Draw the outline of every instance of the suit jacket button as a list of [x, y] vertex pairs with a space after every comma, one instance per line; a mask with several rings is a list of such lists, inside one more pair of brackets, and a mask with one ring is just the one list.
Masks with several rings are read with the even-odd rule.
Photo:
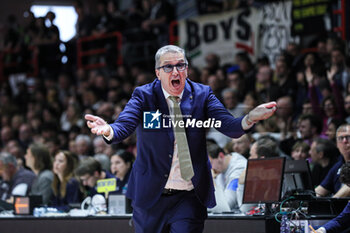
[[167, 178], [168, 176], [168, 174], [165, 174], [164, 177]]
[[172, 158], [172, 156], [173, 155], [169, 154], [169, 158]]

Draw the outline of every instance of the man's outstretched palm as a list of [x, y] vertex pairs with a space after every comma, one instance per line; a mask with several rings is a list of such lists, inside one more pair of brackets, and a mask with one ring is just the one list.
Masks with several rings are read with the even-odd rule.
[[110, 135], [110, 128], [108, 124], [101, 118], [100, 117], [89, 114], [87, 114], [86, 113], [85, 118], [87, 121], [87, 125], [90, 129], [93, 134], [99, 135], [103, 135], [107, 137]]

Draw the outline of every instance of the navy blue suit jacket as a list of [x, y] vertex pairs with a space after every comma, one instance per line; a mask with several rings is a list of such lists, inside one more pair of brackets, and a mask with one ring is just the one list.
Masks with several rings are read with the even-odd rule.
[[324, 226], [327, 232], [328, 233], [332, 233], [341, 232], [344, 230], [348, 229], [350, 226], [350, 202], [349, 202], [341, 213], [335, 218], [326, 223]]
[[[111, 143], [119, 143], [127, 137], [136, 129], [137, 137], [137, 157], [132, 170], [129, 180], [127, 193], [127, 197], [133, 200], [133, 205], [138, 207], [147, 209], [153, 206], [160, 197], [168, 178], [170, 172], [172, 160], [172, 156], [174, 152], [174, 136], [172, 128], [152, 129], [143, 129], [143, 113], [146, 111], [155, 111], [159, 110], [163, 115], [169, 116], [169, 110], [161, 87], [161, 83], [157, 78], [153, 82], [135, 89], [131, 98], [123, 111], [115, 122], [111, 124], [114, 133], [114, 137]], [[241, 125], [242, 118], [234, 118], [214, 95], [209, 87], [198, 83], [192, 82], [187, 78], [183, 95], [180, 106], [185, 121], [187, 118], [201, 120], [206, 120], [209, 118], [214, 118], [222, 122], [221, 127], [217, 129], [230, 137], [240, 137], [244, 132]], [[207, 155], [206, 144], [206, 128], [188, 127], [186, 131], [187, 138], [194, 171], [194, 176], [192, 180], [195, 192], [202, 204], [208, 207], [215, 207], [214, 189], [210, 170], [211, 166]]]

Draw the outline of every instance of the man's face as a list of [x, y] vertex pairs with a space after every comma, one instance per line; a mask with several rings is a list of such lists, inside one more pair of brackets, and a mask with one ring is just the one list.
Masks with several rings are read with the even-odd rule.
[[234, 93], [230, 92], [226, 92], [223, 96], [224, 106], [228, 109], [234, 109], [236, 107], [237, 103], [238, 102]]
[[220, 155], [216, 158], [211, 158], [209, 155], [209, 157], [213, 171], [217, 174], [219, 174], [223, 172], [224, 170], [224, 155], [220, 156], [222, 155], [218, 154]]
[[238, 153], [243, 155], [245, 153], [248, 151], [249, 151], [250, 146], [250, 142], [246, 135], [244, 135], [237, 139], [232, 139], [233, 145], [233, 150]]
[[291, 100], [289, 98], [283, 97], [284, 98], [279, 98], [277, 101], [277, 108], [276, 115], [282, 118], [287, 118], [291, 116], [293, 111], [292, 104]]
[[[174, 67], [172, 71], [168, 73], [165, 72], [163, 68], [155, 70], [156, 74], [158, 78], [161, 82], [162, 86], [170, 95], [175, 96], [179, 96], [184, 89], [187, 76], [188, 69], [186, 66], [186, 69], [182, 71], [178, 71], [176, 67]], [[160, 57], [160, 67], [166, 65], [176, 65], [180, 63], [184, 63], [186, 62], [184, 57], [182, 53], [166, 53]]]
[[349, 136], [350, 136], [350, 127], [348, 126], [339, 131], [338, 130], [336, 141], [337, 139], [337, 146], [340, 152], [343, 156], [345, 160], [346, 161], [350, 161], [350, 138], [346, 137]]
[[347, 114], [350, 114], [350, 95], [349, 95], [345, 97], [344, 106], [345, 110]]
[[258, 72], [257, 75], [257, 82], [260, 83], [265, 84], [269, 82], [270, 82], [271, 72], [271, 68], [270, 70], [269, 66], [263, 66], [261, 67], [260, 67]]
[[299, 130], [301, 135], [303, 139], [307, 139], [311, 138], [312, 133], [311, 130], [311, 125], [309, 120], [305, 119], [306, 120], [302, 120], [299, 125]]
[[233, 74], [229, 74], [227, 75], [228, 85], [229, 87], [234, 89], [237, 90], [239, 89], [240, 79], [239, 75], [236, 73], [231, 73]]
[[80, 180], [84, 186], [87, 186], [91, 188], [95, 187], [96, 183], [98, 179], [96, 174], [93, 175], [87, 174], [84, 175], [79, 177]]
[[311, 145], [309, 152], [309, 153], [311, 157], [313, 162], [315, 162], [319, 161], [320, 157], [316, 150], [316, 146], [317, 146], [316, 142], [314, 141]]
[[9, 172], [8, 166], [5, 165], [5, 163], [4, 165], [2, 161], [0, 161], [0, 177], [5, 181], [10, 181], [11, 179]]
[[341, 65], [344, 60], [344, 57], [340, 51], [334, 50], [336, 51], [332, 51], [331, 56], [331, 60], [332, 64], [339, 65]]
[[250, 154], [249, 159], [258, 159], [259, 157], [257, 153], [257, 144], [256, 142], [254, 143], [253, 144], [250, 149]]

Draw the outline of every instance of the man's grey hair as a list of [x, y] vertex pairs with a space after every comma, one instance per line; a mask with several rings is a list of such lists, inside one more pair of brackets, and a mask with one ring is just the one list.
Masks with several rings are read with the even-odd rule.
[[156, 52], [155, 59], [155, 69], [157, 69], [160, 65], [160, 60], [161, 56], [162, 56], [167, 53], [179, 53], [183, 54], [184, 58], [186, 63], [188, 63], [186, 58], [184, 49], [181, 48], [177, 46], [173, 45], [167, 45], [162, 47]]
[[16, 157], [11, 154], [7, 152], [1, 152], [0, 155], [0, 160], [5, 166], [9, 164], [11, 164], [15, 166], [16, 168], [17, 166], [17, 162]]
[[102, 137], [95, 137], [93, 140], [93, 144], [94, 146], [99, 145], [97, 144], [101, 142], [105, 143]]
[[345, 130], [347, 129], [345, 128], [350, 127], [350, 124], [348, 123], [344, 124], [343, 124], [338, 127], [336, 131], [336, 135], [338, 135], [339, 132], [347, 131]]
[[259, 157], [263, 156], [266, 158], [274, 157], [278, 157], [279, 155], [278, 146], [276, 140], [272, 137], [268, 135], [263, 135], [265, 136], [261, 136], [256, 142], [257, 143], [256, 152]]
[[237, 99], [238, 91], [236, 89], [230, 88], [225, 88], [221, 93], [221, 95], [223, 98], [226, 93], [232, 93]]
[[100, 162], [101, 165], [103, 170], [109, 170], [110, 168], [110, 160], [108, 156], [104, 154], [96, 154], [94, 155], [94, 159], [95, 159], [99, 162]]
[[75, 142], [78, 143], [82, 141], [83, 141], [89, 145], [91, 145], [91, 139], [88, 135], [80, 134], [76, 137]]

